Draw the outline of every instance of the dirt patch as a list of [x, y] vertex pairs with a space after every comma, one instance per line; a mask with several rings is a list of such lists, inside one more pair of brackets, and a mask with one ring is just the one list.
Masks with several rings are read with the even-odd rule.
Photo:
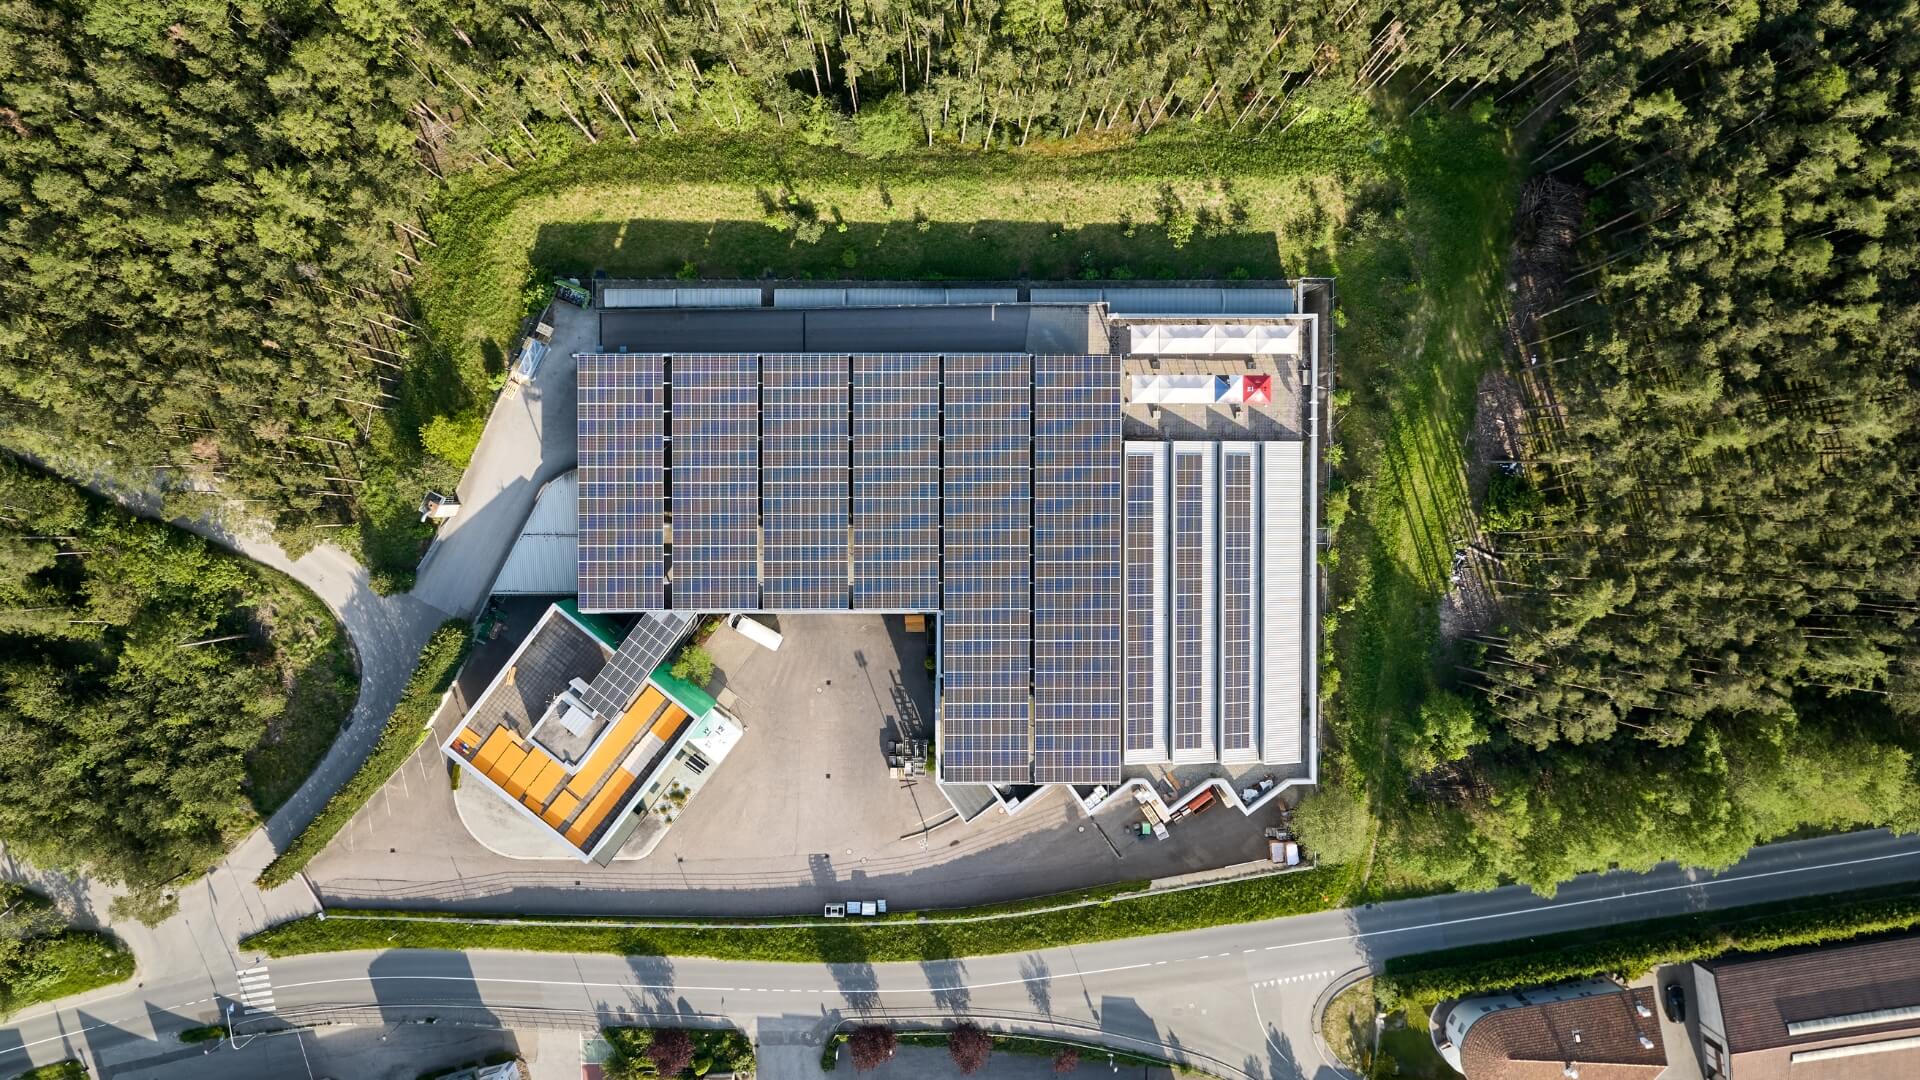
[[1484, 502], [1492, 468], [1503, 467], [1524, 457], [1525, 402], [1521, 387], [1505, 370], [1494, 369], [1483, 375], [1476, 389], [1476, 414], [1467, 454], [1467, 474], [1471, 498], [1477, 507]]

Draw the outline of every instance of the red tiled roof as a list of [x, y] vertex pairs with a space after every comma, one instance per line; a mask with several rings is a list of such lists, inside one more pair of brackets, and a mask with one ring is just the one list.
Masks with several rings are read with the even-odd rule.
[[1789, 1023], [1895, 1008], [1920, 1005], [1920, 934], [1886, 941], [1770, 955], [1754, 959], [1705, 963], [1715, 979], [1731, 1053], [1833, 1040], [1839, 1033], [1851, 1036], [1907, 1028], [1920, 1034], [1920, 1022], [1913, 1021], [1795, 1037], [1786, 1030]]
[[[1653, 1080], [1667, 1064], [1657, 1016], [1639, 1017], [1634, 1007], [1636, 1001], [1651, 1010], [1656, 1007], [1652, 990], [1644, 988], [1501, 1010], [1481, 1018], [1469, 1028], [1461, 1046], [1462, 1065], [1467, 1080], [1564, 1080], [1564, 1069], [1570, 1062], [1578, 1067], [1580, 1080]], [[1653, 1042], [1651, 1049], [1642, 1045], [1638, 1037], [1645, 1033]]]

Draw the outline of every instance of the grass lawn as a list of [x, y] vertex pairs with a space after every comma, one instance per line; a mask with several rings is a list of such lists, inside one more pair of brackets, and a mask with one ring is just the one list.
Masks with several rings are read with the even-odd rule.
[[326, 753], [358, 698], [358, 675], [346, 631], [317, 597], [287, 577], [263, 568], [255, 568], [260, 585], [253, 597], [253, 620], [269, 632], [277, 650], [273, 661], [288, 692], [288, 708], [270, 724], [264, 740], [246, 759], [250, 802], [262, 818], [269, 816], [289, 799]]
[[1393, 857], [1404, 839], [1393, 829], [1392, 799], [1406, 788], [1400, 746], [1412, 733], [1420, 704], [1447, 665], [1438, 614], [1458, 540], [1469, 533], [1470, 504], [1463, 444], [1473, 424], [1476, 382], [1498, 358], [1502, 260], [1516, 174], [1503, 131], [1452, 117], [1433, 122], [1412, 121], [1396, 189], [1356, 208], [1335, 262], [1340, 313], [1336, 368], [1341, 389], [1335, 406], [1333, 500], [1349, 507], [1331, 556], [1332, 610], [1327, 625], [1339, 695], [1327, 713], [1336, 740], [1335, 772], [1365, 782], [1388, 822], [1362, 898], [1375, 900], [1445, 887], [1404, 872]]
[[1285, 139], [1262, 142], [1165, 138], [1119, 148], [1076, 146], [1016, 153], [919, 152], [900, 158], [870, 159], [796, 142], [661, 140], [593, 148], [447, 196], [429, 220], [435, 241], [414, 286], [437, 352], [425, 367], [439, 389], [423, 384], [413, 396], [423, 430], [440, 416], [444, 430], [477, 440], [473, 418], [490, 400], [533, 286], [559, 274], [585, 275], [602, 268], [615, 277], [762, 278], [833, 280], [1262, 278], [1326, 270], [1353, 191], [1388, 175], [1391, 142], [1368, 111], [1354, 109], [1301, 123]]
[[1450, 1080], [1457, 1075], [1436, 1051], [1427, 1032], [1428, 1014], [1424, 1008], [1390, 1012], [1379, 1036], [1377, 1058], [1374, 1049], [1377, 1008], [1372, 979], [1363, 979], [1343, 991], [1330, 1002], [1322, 1026], [1329, 1048], [1339, 1060], [1363, 1076], [1414, 1077], [1423, 1080]]

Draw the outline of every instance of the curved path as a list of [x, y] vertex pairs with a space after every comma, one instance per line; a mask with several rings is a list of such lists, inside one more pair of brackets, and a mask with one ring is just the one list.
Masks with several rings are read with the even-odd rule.
[[[1433, 897], [1247, 924], [1026, 953], [917, 964], [780, 964], [594, 955], [385, 951], [239, 960], [251, 985], [270, 985], [279, 1016], [295, 1022], [423, 1020], [522, 1027], [588, 1027], [604, 1022], [729, 1021], [755, 1034], [768, 1080], [818, 1076], [819, 1047], [827, 1033], [849, 1016], [879, 1015], [920, 1020], [966, 1015], [1013, 1030], [1052, 1031], [1116, 1045], [1152, 1048], [1226, 1077], [1338, 1079], [1314, 1042], [1314, 1007], [1328, 983], [1354, 968], [1413, 952], [1920, 879], [1920, 839], [1873, 831], [1763, 847], [1721, 875], [1664, 866], [1645, 874], [1588, 875], [1567, 883], [1551, 901], [1517, 888]], [[208, 978], [180, 973], [23, 1018], [0, 1036], [0, 1068], [82, 1054], [110, 1070], [191, 1058], [195, 1074], [248, 1076], [247, 1047], [207, 1057], [173, 1038], [184, 1027], [217, 1020], [237, 995], [240, 976], [225, 970]], [[246, 1018], [242, 1009], [240, 1028], [279, 1023], [271, 1017]]]

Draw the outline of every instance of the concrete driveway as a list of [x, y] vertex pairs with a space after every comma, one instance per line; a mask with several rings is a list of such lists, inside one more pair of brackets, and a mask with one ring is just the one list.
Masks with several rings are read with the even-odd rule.
[[462, 511], [442, 525], [417, 574], [412, 596], [449, 613], [470, 617], [476, 615], [531, 509], [541, 484], [573, 468], [576, 460], [575, 353], [598, 349], [598, 313], [555, 303], [553, 342], [539, 371], [529, 384], [511, 384], [497, 399], [480, 442], [457, 488]]

